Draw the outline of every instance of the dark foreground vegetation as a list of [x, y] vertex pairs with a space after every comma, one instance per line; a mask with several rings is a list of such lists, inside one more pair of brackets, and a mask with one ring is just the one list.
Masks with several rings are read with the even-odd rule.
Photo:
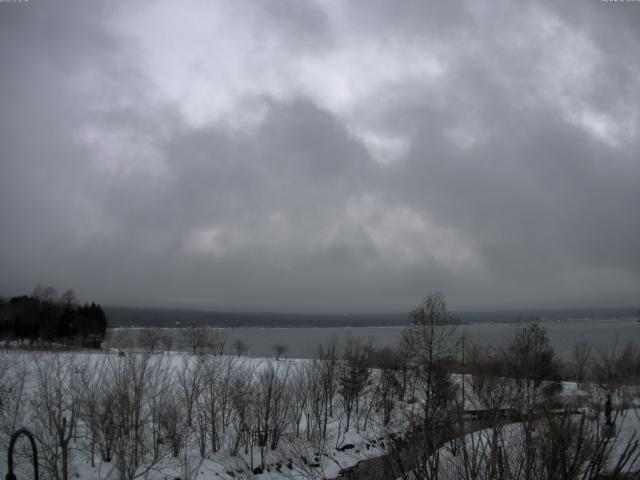
[[[35, 433], [41, 453], [41, 469], [46, 479], [95, 478], [119, 480], [177, 478], [186, 479], [254, 478], [266, 472], [279, 478], [318, 479], [328, 478], [432, 480], [530, 480], [627, 479], [626, 472], [639, 469], [639, 437], [625, 426], [639, 424], [640, 352], [635, 344], [593, 352], [587, 344], [578, 345], [570, 362], [558, 361], [541, 324], [523, 324], [503, 348], [482, 348], [457, 335], [441, 295], [430, 295], [410, 312], [411, 325], [396, 349], [375, 350], [368, 343], [355, 340], [323, 346], [312, 360], [257, 360], [239, 356], [241, 347], [227, 344], [221, 331], [193, 325], [185, 330], [191, 350], [188, 354], [169, 353], [159, 331], [149, 330], [138, 345], [123, 343], [117, 345], [121, 354], [101, 355], [58, 353], [4, 354], [0, 382], [0, 446], [5, 447], [10, 432], [25, 426]], [[377, 458], [350, 467], [368, 451]], [[202, 474], [207, 464], [223, 465], [216, 473]], [[346, 463], [348, 452], [362, 455]]]
[[39, 285], [34, 288], [33, 294], [13, 297], [6, 301], [0, 296], [0, 340], [18, 342], [23, 346], [25, 341], [32, 345], [36, 344], [40, 346], [55, 345], [70, 345], [94, 348], [100, 348], [101, 343], [105, 336], [107, 327], [107, 319], [101, 306], [94, 303], [81, 305], [77, 301], [73, 290], [68, 290], [59, 296], [53, 287], [44, 287]]
[[[518, 327], [513, 338], [503, 348], [488, 348], [470, 344], [464, 338], [456, 338], [455, 328], [439, 326], [447, 314], [443, 296], [431, 295], [410, 313], [414, 324], [405, 337], [409, 369], [414, 382], [413, 399], [419, 406], [410, 417], [403, 435], [391, 443], [384, 461], [383, 473], [359, 475], [357, 468], [345, 475], [350, 478], [455, 479], [513, 480], [635, 478], [638, 473], [628, 474], [639, 468], [640, 453], [637, 430], [623, 439], [619, 435], [625, 420], [639, 418], [640, 350], [632, 340], [623, 347], [612, 345], [610, 349], [593, 351], [587, 343], [577, 344], [571, 362], [562, 362], [556, 357], [543, 328], [538, 322]], [[461, 373], [459, 382], [452, 381], [454, 372]], [[562, 392], [568, 386], [581, 387], [571, 392]]]

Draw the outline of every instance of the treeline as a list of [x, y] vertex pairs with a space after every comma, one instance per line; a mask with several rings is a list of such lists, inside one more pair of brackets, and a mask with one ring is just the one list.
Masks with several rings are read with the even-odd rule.
[[22, 345], [26, 340], [30, 344], [48, 345], [59, 344], [99, 348], [106, 334], [107, 324], [106, 316], [101, 306], [93, 302], [82, 305], [78, 303], [75, 294], [72, 290], [68, 290], [60, 296], [53, 287], [37, 285], [31, 295], [15, 296], [6, 301], [0, 296], [0, 339], [7, 341], [19, 341]]

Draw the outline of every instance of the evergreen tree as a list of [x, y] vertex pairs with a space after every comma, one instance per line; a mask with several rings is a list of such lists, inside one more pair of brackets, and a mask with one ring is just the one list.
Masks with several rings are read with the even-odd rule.
[[75, 294], [70, 290], [59, 296], [53, 288], [38, 285], [31, 296], [24, 295], [11, 298], [8, 302], [0, 299], [0, 336], [5, 339], [16, 338], [22, 341], [27, 340], [32, 344], [36, 342], [80, 344], [98, 349], [106, 334], [107, 324], [106, 316], [101, 306], [94, 302], [79, 307], [75, 300]]

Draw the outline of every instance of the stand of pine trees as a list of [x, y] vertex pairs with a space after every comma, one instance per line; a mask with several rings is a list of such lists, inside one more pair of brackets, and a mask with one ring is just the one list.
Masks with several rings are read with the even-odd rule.
[[75, 297], [72, 291], [68, 291], [59, 297], [54, 288], [37, 286], [31, 295], [16, 296], [6, 301], [0, 297], [0, 339], [27, 342], [32, 345], [37, 344], [44, 345], [59, 344], [98, 348], [105, 336], [107, 327], [107, 319], [101, 306], [95, 303], [80, 305], [76, 302]]

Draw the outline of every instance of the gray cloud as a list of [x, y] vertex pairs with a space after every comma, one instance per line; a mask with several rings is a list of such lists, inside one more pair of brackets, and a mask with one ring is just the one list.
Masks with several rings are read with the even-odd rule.
[[99, 6], [70, 1], [50, 4], [35, 2], [0, 4], [0, 169], [0, 291], [8, 295], [30, 290], [37, 281], [75, 289], [80, 296], [110, 303], [301, 311], [403, 311], [429, 290], [444, 290], [454, 308], [489, 308], [628, 305], [638, 304], [640, 223], [635, 211], [640, 203], [638, 150], [640, 127], [640, 63], [636, 54], [640, 7], [634, 3], [530, 2], [516, 6], [506, 2], [369, 2], [365, 11], [357, 2], [190, 2], [182, 4], [114, 2]]

